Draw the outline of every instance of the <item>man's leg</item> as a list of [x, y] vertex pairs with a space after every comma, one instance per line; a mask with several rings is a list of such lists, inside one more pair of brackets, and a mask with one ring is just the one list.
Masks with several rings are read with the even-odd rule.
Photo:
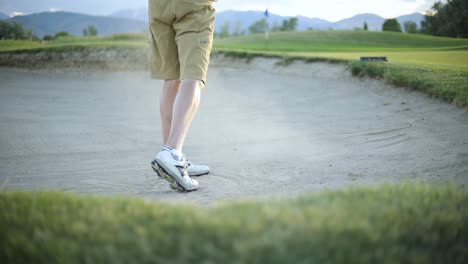
[[164, 84], [160, 99], [160, 113], [162, 125], [163, 135], [163, 144], [167, 146], [172, 124], [174, 103], [180, 86], [180, 80], [166, 80]]
[[[191, 191], [196, 190], [199, 186], [198, 181], [191, 179], [187, 168], [189, 164], [183, 157], [182, 148], [186, 135], [197, 112], [199, 106], [201, 90], [203, 86], [203, 82], [196, 80], [185, 80], [180, 82], [180, 86], [174, 100], [170, 100], [172, 92], [163, 95], [167, 95], [166, 99], [162, 98], [161, 114], [163, 121], [163, 125], [170, 127], [169, 137], [165, 148], [156, 156], [155, 160], [151, 163], [153, 168], [161, 176], [171, 183], [172, 188], [182, 191]], [[168, 118], [169, 114], [165, 111], [171, 102], [173, 102], [172, 119], [169, 126]], [[163, 89], [169, 89], [177, 87], [177, 85], [167, 80]]]
[[198, 110], [200, 101], [201, 90], [204, 86], [203, 82], [198, 80], [184, 80], [180, 82], [180, 87], [175, 99], [173, 107], [171, 127], [169, 137], [166, 145], [182, 153], [182, 150], [186, 135]]

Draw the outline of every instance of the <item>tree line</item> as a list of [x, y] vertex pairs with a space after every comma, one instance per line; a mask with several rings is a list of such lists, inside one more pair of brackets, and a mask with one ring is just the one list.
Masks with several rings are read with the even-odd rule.
[[[275, 22], [271, 28], [266, 18], [261, 19], [255, 22], [249, 26], [248, 31], [251, 34], [261, 33], [266, 31], [266, 30], [274, 32], [281, 31], [294, 31], [297, 29], [298, 21], [297, 17], [293, 17], [288, 19], [283, 20], [281, 26]], [[237, 22], [233, 31], [231, 31], [230, 24], [227, 20], [221, 26], [220, 34], [219, 32], [218, 36], [222, 38], [230, 36], [244, 35], [248, 32], [241, 31], [241, 26], [240, 22]]]
[[[434, 4], [424, 17], [424, 19], [421, 23], [421, 28], [418, 30], [417, 24], [413, 22], [406, 22], [402, 25], [405, 32], [412, 33], [419, 33], [440, 36], [459, 38], [468, 38], [468, 0], [448, 0], [446, 5], [439, 1]], [[402, 27], [396, 19], [390, 19], [385, 21], [382, 30], [385, 31], [389, 31], [402, 32]], [[366, 28], [365, 24], [364, 28]]]
[[[41, 40], [31, 29], [25, 29], [23, 25], [19, 23], [15, 22], [11, 22], [0, 20], [0, 40], [24, 40], [37, 41]], [[55, 40], [55, 39], [72, 36], [67, 32], [62, 31], [57, 33], [53, 35], [43, 35], [42, 40], [47, 41]], [[84, 29], [83, 30], [83, 36], [98, 36], [98, 29], [93, 25], [91, 25]]]

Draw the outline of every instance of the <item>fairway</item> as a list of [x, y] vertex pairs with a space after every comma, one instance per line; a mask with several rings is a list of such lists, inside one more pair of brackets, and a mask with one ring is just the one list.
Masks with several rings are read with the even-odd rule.
[[436, 37], [424, 35], [409, 34], [386, 32], [320, 31], [311, 32], [287, 32], [273, 33], [268, 43], [263, 39], [264, 35], [255, 35], [220, 39], [214, 44], [217, 49], [226, 51], [259, 52], [278, 55], [286, 55], [300, 57], [309, 57], [334, 58], [350, 60], [358, 60], [364, 56], [387, 56], [390, 63], [401, 64], [426, 65], [424, 64], [468, 67], [468, 40]]
[[239, 49], [256, 51], [311, 52], [355, 52], [359, 51], [364, 52], [380, 51], [437, 50], [468, 50], [468, 39], [461, 39], [447, 38], [416, 34], [409, 34], [389, 32], [342, 31], [308, 31], [306, 32], [277, 32], [271, 33], [269, 42], [265, 42], [263, 34], [242, 36], [219, 39], [215, 42], [215, 47], [222, 49]]

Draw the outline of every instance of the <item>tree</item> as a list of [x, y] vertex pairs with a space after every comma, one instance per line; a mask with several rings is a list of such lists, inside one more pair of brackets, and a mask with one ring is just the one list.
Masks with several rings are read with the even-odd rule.
[[96, 27], [94, 25], [90, 25], [88, 28], [88, 32], [90, 36], [96, 36], [98, 35], [98, 31]]
[[402, 32], [401, 24], [395, 19], [389, 19], [385, 21], [382, 27], [382, 30], [385, 31]]
[[219, 36], [222, 38], [225, 38], [229, 36], [230, 34], [230, 25], [229, 21], [225, 21], [221, 26], [221, 32]]
[[257, 21], [249, 27], [249, 32], [252, 34], [260, 33], [265, 32], [266, 29], [268, 29], [268, 23], [266, 19], [264, 18], [262, 19]]
[[407, 33], [417, 33], [418, 29], [418, 27], [416, 23], [412, 21], [407, 21], [403, 23], [404, 31]]
[[424, 19], [421, 24], [421, 31], [424, 33], [439, 36], [455, 37], [468, 38], [468, 1], [464, 0], [448, 0], [446, 4], [437, 1], [432, 7], [432, 9], [427, 12]]
[[295, 17], [292, 18], [283, 20], [282, 26], [280, 27], [280, 31], [295, 31], [297, 27], [298, 21], [299, 20]]
[[25, 30], [22, 24], [21, 24], [14, 22], [10, 23], [10, 22], [0, 20], [0, 39], [24, 40], [38, 40], [37, 36], [36, 36], [32, 30]]
[[366, 20], [364, 23], [364, 28], [363, 26], [364, 31], [368, 31], [368, 24]]
[[96, 27], [93, 25], [88, 26], [87, 28], [83, 29], [83, 35], [86, 36], [96, 36], [98, 35], [98, 31]]

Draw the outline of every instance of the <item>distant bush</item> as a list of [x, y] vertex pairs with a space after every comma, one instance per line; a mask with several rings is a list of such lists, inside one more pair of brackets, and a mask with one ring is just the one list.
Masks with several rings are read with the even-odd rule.
[[7, 40], [38, 40], [38, 37], [34, 34], [32, 30], [25, 30], [22, 24], [14, 22], [8, 22], [0, 20], [0, 39]]
[[364, 22], [364, 26], [363, 29], [364, 31], [368, 31], [368, 23], [366, 22]]
[[98, 31], [96, 27], [93, 25], [88, 26], [87, 28], [83, 29], [83, 35], [86, 36], [96, 36], [98, 35]]
[[397, 19], [389, 19], [385, 21], [382, 27], [382, 30], [385, 31], [402, 32], [402, 28], [400, 23], [399, 23]]
[[252, 34], [265, 32], [266, 29], [268, 29], [268, 23], [266, 19], [264, 18], [260, 20], [259, 20], [252, 24], [249, 28], [249, 32]]
[[113, 40], [139, 40], [147, 38], [148, 37], [144, 34], [132, 33], [122, 33], [120, 34], [113, 34], [110, 38]]
[[54, 39], [65, 38], [72, 36], [67, 32], [59, 32], [54, 35]]
[[46, 41], [51, 41], [55, 38], [53, 36], [49, 35], [45, 35], [44, 37], [43, 35], [43, 40]]
[[294, 17], [291, 17], [293, 18], [283, 20], [282, 27], [281, 25], [280, 31], [295, 31], [297, 28], [298, 22], [298, 18]]

